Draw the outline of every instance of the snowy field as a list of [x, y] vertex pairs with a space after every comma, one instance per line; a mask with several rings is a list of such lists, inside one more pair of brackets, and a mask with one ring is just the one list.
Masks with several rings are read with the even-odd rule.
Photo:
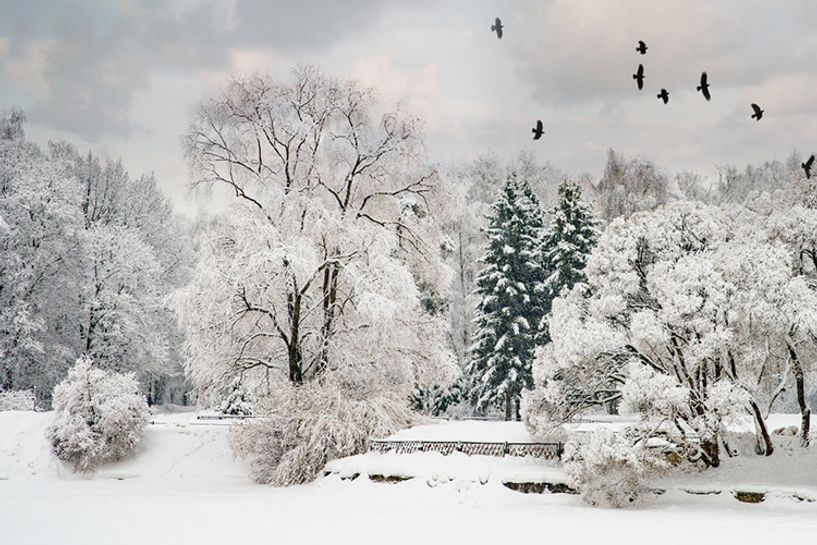
[[[130, 461], [106, 466], [92, 478], [80, 478], [51, 457], [44, 435], [50, 413], [0, 413], [0, 542], [4, 545], [180, 544], [271, 543], [291, 544], [346, 543], [587, 543], [670, 544], [696, 541], [719, 544], [776, 543], [785, 535], [787, 541], [807, 543], [817, 535], [817, 502], [799, 501], [772, 492], [763, 504], [739, 504], [728, 491], [736, 487], [741, 471], [726, 468], [708, 475], [709, 486], [717, 476], [729, 490], [717, 495], [694, 496], [674, 488], [636, 508], [620, 510], [590, 508], [577, 497], [563, 494], [522, 494], [505, 488], [504, 479], [559, 478], [559, 467], [529, 460], [421, 453], [405, 456], [367, 454], [330, 463], [329, 470], [400, 471], [415, 478], [395, 484], [373, 482], [365, 478], [346, 480], [336, 473], [309, 485], [281, 489], [253, 484], [246, 478], [246, 467], [232, 456], [226, 443], [226, 425], [197, 422], [192, 414], [161, 415], [150, 425], [137, 455]], [[400, 432], [393, 439], [484, 440], [486, 433], [496, 440], [529, 440], [520, 424], [467, 422], [429, 425]], [[817, 466], [808, 466], [809, 475], [791, 475], [777, 488], [767, 479], [767, 490], [782, 490], [795, 485], [806, 492], [817, 485]], [[785, 451], [776, 466], [786, 466]]]

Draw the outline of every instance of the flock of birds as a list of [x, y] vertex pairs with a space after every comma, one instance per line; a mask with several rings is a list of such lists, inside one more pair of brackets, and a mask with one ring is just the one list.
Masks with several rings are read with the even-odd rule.
[[[703, 71], [700, 78], [700, 83], [696, 88], [707, 101], [711, 101], [710, 85], [708, 81], [708, 73]], [[636, 82], [639, 91], [644, 89], [644, 85], [645, 73], [643, 64], [639, 64], [635, 73], [632, 77]], [[811, 170], [815, 161], [815, 156], [813, 153], [807, 161], [800, 164], [803, 170], [807, 179], [811, 179]], [[491, 31], [495, 33], [498, 39], [502, 39], [504, 26], [498, 16], [491, 27]], [[545, 133], [542, 120], [537, 120], [535, 127], [532, 130], [533, 136], [533, 140], [539, 140]], [[750, 106], [752, 110], [751, 118], [759, 121], [762, 119], [765, 112], [758, 104], [752, 103]], [[657, 95], [658, 99], [662, 100], [664, 104], [668, 104], [670, 96], [668, 89], [662, 88]], [[646, 55], [648, 48], [647, 44], [643, 41], [639, 39], [636, 51], [642, 55]]]

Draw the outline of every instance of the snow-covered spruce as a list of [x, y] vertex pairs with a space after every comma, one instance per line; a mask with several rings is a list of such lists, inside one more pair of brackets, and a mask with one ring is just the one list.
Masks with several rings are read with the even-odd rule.
[[543, 317], [545, 271], [542, 258], [543, 236], [543, 214], [535, 197], [525, 181], [511, 175], [507, 180], [500, 196], [492, 208], [488, 226], [485, 231], [488, 240], [482, 261], [485, 265], [476, 280], [476, 291], [480, 299], [477, 309], [477, 329], [474, 334], [471, 361], [466, 371], [473, 385], [471, 395], [478, 409], [485, 410], [504, 406], [506, 420], [519, 415], [521, 390], [532, 387], [531, 365], [539, 326]]
[[240, 377], [236, 377], [229, 385], [226, 389], [226, 394], [219, 408], [222, 413], [226, 415], [243, 416], [248, 416], [253, 414], [256, 400], [254, 398], [241, 383]]
[[574, 182], [566, 180], [558, 187], [558, 202], [551, 212], [551, 218], [544, 241], [543, 253], [544, 265], [547, 276], [544, 285], [544, 313], [543, 322], [539, 328], [538, 344], [543, 345], [550, 341], [547, 320], [554, 299], [577, 284], [585, 282], [584, 268], [591, 251], [599, 237], [599, 222], [593, 215], [590, 205], [582, 200], [581, 188]]
[[[260, 419], [240, 428], [234, 439], [239, 451], [256, 461], [258, 479], [285, 485], [310, 480], [327, 457], [356, 452], [366, 447], [365, 434], [406, 424], [410, 400], [415, 389], [450, 383], [459, 372], [445, 343], [446, 317], [432, 308], [450, 283], [450, 271], [442, 261], [443, 236], [434, 215], [435, 195], [442, 190], [436, 172], [425, 160], [418, 120], [399, 110], [374, 118], [372, 90], [329, 78], [313, 66], [296, 67], [291, 80], [282, 82], [256, 76], [235, 80], [217, 98], [204, 102], [188, 133], [187, 151], [198, 185], [223, 185], [238, 197], [231, 210], [202, 235], [200, 257], [192, 282], [177, 297], [179, 317], [187, 328], [189, 356], [185, 366], [201, 402], [218, 406], [225, 386], [238, 375], [252, 394], [267, 398], [256, 412]], [[354, 439], [331, 432], [331, 422], [342, 422]]]
[[133, 373], [123, 374], [95, 368], [92, 361], [86, 357], [80, 357], [69, 371], [67, 377], [56, 386], [53, 394], [54, 422], [49, 429], [49, 436], [56, 454], [60, 459], [73, 463], [77, 471], [92, 471], [98, 464], [122, 459], [132, 452], [140, 439], [149, 419], [149, 409]]

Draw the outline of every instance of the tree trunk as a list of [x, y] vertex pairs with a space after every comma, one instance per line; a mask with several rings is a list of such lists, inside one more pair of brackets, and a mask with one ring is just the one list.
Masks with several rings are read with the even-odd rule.
[[711, 440], [705, 440], [701, 442], [701, 449], [704, 455], [705, 461], [709, 467], [717, 467], [720, 465], [719, 454], [719, 448], [718, 437], [716, 436]]
[[322, 288], [323, 304], [322, 302], [323, 314], [323, 323], [321, 328], [322, 342], [321, 352], [316, 365], [316, 373], [319, 373], [328, 366], [329, 354], [329, 344], [333, 330], [336, 307], [337, 296], [338, 264], [328, 264], [324, 270], [324, 275]]
[[810, 424], [811, 412], [807, 404], [805, 396], [804, 377], [804, 373], [799, 356], [790, 341], [787, 339], [786, 343], [788, 351], [791, 357], [795, 380], [796, 388], [796, 393], [801, 416], [801, 425], [800, 429], [801, 437], [801, 445], [806, 448], [809, 444]]
[[770, 456], [774, 451], [774, 447], [766, 426], [761, 412], [756, 402], [753, 399], [750, 403], [756, 422], [758, 431], [763, 442], [763, 448], [765, 456]]
[[510, 391], [506, 391], [505, 398], [505, 420], [509, 422], [512, 418], [512, 397]]
[[287, 346], [288, 356], [289, 380], [293, 383], [299, 385], [303, 383], [302, 364], [302, 359], [300, 351], [300, 344], [299, 329], [301, 299], [296, 287], [287, 295], [287, 302], [290, 332]]

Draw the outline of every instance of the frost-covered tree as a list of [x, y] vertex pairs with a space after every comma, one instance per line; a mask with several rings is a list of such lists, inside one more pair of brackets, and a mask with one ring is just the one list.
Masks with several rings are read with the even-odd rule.
[[507, 181], [500, 196], [493, 206], [486, 231], [487, 243], [482, 261], [485, 265], [476, 280], [476, 291], [480, 299], [477, 311], [477, 329], [473, 336], [472, 359], [466, 371], [471, 381], [472, 395], [478, 408], [484, 410], [497, 406], [504, 406], [506, 420], [519, 415], [519, 402], [522, 390], [532, 386], [531, 363], [539, 326], [543, 316], [544, 286], [545, 275], [542, 258], [543, 216], [538, 204], [526, 183], [512, 174]]
[[[248, 424], [247, 429], [258, 431], [265, 440], [237, 441], [242, 452], [258, 459], [260, 480], [284, 484], [309, 479], [317, 473], [313, 462], [333, 456], [341, 446], [312, 441], [317, 429], [351, 423], [332, 411], [358, 405], [349, 418], [374, 418], [373, 422], [355, 422], [361, 430], [387, 430], [405, 422], [411, 394], [419, 386], [449, 382], [457, 371], [445, 341], [445, 316], [430, 312], [427, 303], [443, 293], [451, 278], [442, 260], [443, 236], [435, 220], [433, 198], [439, 189], [437, 173], [425, 162], [418, 120], [396, 110], [374, 118], [372, 92], [353, 83], [334, 80], [313, 67], [296, 67], [289, 82], [256, 76], [234, 80], [218, 97], [203, 103], [187, 135], [187, 150], [197, 186], [228, 188], [236, 198], [231, 210], [204, 235], [194, 279], [177, 300], [189, 341], [186, 368], [203, 403], [217, 402], [224, 385], [238, 375], [267, 396], [263, 411], [269, 436]], [[274, 431], [287, 428], [295, 418], [305, 427], [292, 437]], [[386, 398], [392, 401], [378, 410], [369, 405]], [[364, 448], [366, 441], [352, 441], [354, 452]], [[340, 395], [343, 405], [329, 403]]]
[[[551, 217], [544, 244], [544, 266], [547, 276], [545, 283], [545, 303], [544, 312], [549, 313], [553, 299], [576, 284], [585, 281], [584, 269], [589, 255], [598, 237], [598, 223], [593, 214], [590, 206], [581, 200], [581, 190], [578, 185], [566, 180], [558, 188], [558, 201], [551, 213]], [[540, 328], [540, 345], [549, 341], [546, 320]]]
[[616, 220], [605, 231], [587, 263], [587, 281], [555, 301], [550, 323], [553, 341], [539, 353], [535, 371], [538, 389], [526, 402], [526, 420], [535, 432], [593, 408], [631, 396], [626, 408], [640, 416], [654, 431], [686, 447], [688, 457], [714, 466], [719, 464], [725, 424], [738, 416], [749, 415], [756, 424], [759, 451], [770, 455], [774, 448], [764, 419], [775, 398], [775, 390], [767, 388], [768, 376], [784, 377], [790, 331], [802, 342], [817, 328], [817, 296], [804, 277], [793, 268], [789, 249], [769, 239], [769, 231], [763, 228], [763, 218], [744, 208], [729, 210], [689, 203], [677, 203], [656, 211], [635, 214], [628, 220]]
[[592, 188], [601, 217], [606, 223], [618, 217], [627, 217], [637, 211], [650, 210], [668, 202], [669, 178], [651, 161], [638, 157], [628, 158], [610, 149], [608, 153], [608, 159], [603, 176]]
[[9, 389], [36, 389], [38, 399], [48, 401], [54, 386], [79, 354], [90, 354], [102, 368], [137, 371], [152, 393], [151, 401], [163, 400], [153, 384], [179, 374], [174, 367], [181, 344], [178, 328], [164, 298], [185, 280], [190, 252], [188, 234], [151, 177], [131, 179], [119, 163], [100, 161], [92, 155], [82, 157], [67, 143], [50, 143], [46, 152], [25, 139], [21, 116], [13, 113], [3, 119], [0, 134], [0, 342], [0, 386]]
[[101, 463], [120, 460], [129, 455], [137, 445], [148, 422], [150, 414], [144, 395], [139, 392], [139, 386], [133, 373], [125, 374], [95, 368], [91, 360], [84, 356], [79, 358], [66, 377], [55, 389], [53, 394], [54, 422], [49, 429], [49, 435], [56, 454], [60, 459], [73, 463], [76, 469], [83, 472], [92, 470]]
[[4, 226], [0, 231], [0, 387], [8, 390], [35, 389], [38, 397], [48, 399], [54, 386], [65, 374], [73, 358], [79, 355], [77, 332], [80, 320], [78, 303], [84, 284], [77, 280], [83, 275], [83, 253], [82, 218], [78, 185], [70, 173], [70, 163], [43, 153], [39, 148], [25, 139], [22, 124], [24, 117], [13, 112], [2, 121], [4, 128], [0, 133], [0, 214]]

